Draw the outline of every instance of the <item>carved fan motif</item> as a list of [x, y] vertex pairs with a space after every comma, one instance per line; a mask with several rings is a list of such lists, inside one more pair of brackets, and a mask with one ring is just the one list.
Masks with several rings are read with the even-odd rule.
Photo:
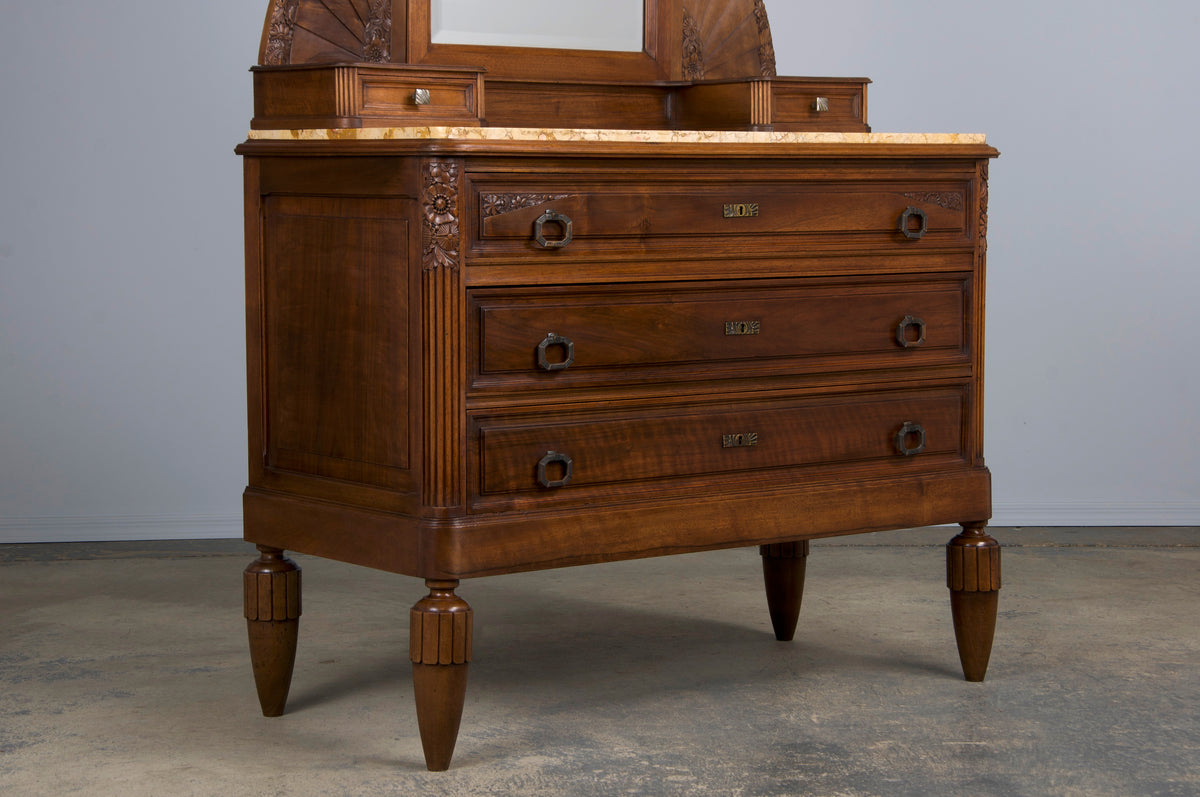
[[684, 78], [692, 80], [756, 77], [772, 77], [776, 75], [775, 57], [769, 24], [763, 0], [683, 0], [683, 40]]
[[391, 19], [392, 0], [272, 0], [267, 38], [260, 56], [260, 63], [268, 65], [343, 62], [364, 62], [385, 63], [390, 61]]

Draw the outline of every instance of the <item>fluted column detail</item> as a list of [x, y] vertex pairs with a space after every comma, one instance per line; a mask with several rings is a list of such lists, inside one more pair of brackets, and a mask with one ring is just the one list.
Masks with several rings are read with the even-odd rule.
[[986, 534], [984, 523], [964, 523], [962, 532], [953, 538], [947, 546], [947, 580], [951, 595], [951, 607], [956, 640], [965, 678], [969, 681], [983, 681], [988, 666], [994, 634], [1001, 581], [999, 542]]
[[290, 688], [298, 641], [298, 620], [301, 614], [301, 569], [279, 549], [259, 545], [260, 557], [250, 564], [243, 573], [244, 604], [252, 666], [260, 705], [264, 716], [273, 717], [283, 713]]
[[468, 604], [453, 592], [459, 582], [452, 580], [426, 580], [430, 593], [412, 608], [410, 616], [410, 659], [413, 665], [414, 690], [419, 728], [427, 766], [432, 771], [448, 770], [457, 738], [465, 697], [468, 665], [472, 654], [473, 613]]

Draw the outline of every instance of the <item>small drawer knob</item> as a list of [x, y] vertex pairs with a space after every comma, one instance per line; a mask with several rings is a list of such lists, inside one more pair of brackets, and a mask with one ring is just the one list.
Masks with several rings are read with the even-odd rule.
[[815, 112], [820, 113], [829, 112], [829, 99], [826, 97], [816, 97], [812, 104], [812, 108]]
[[[537, 345], [537, 356], [538, 366], [544, 371], [555, 371], [564, 370], [573, 365], [575, 359], [573, 341], [566, 337], [551, 332]], [[563, 359], [552, 361], [547, 351], [552, 348], [560, 348], [563, 352]]]
[[[898, 226], [899, 231], [909, 240], [919, 240], [925, 235], [928, 229], [928, 218], [924, 211], [918, 208], [909, 206], [905, 209], [900, 218]], [[914, 218], [916, 222], [915, 228], [913, 224]]]
[[906, 456], [913, 456], [924, 451], [926, 447], [926, 433], [924, 429], [919, 423], [911, 422], [905, 422], [895, 436], [895, 446], [899, 454]]
[[[563, 248], [571, 242], [573, 237], [573, 222], [571, 218], [554, 210], [548, 210], [536, 219], [534, 223], [534, 241], [543, 248]], [[557, 226], [560, 230], [558, 238], [546, 238], [546, 224]]]
[[423, 88], [418, 88], [413, 93], [413, 100], [416, 105], [429, 105], [431, 102], [430, 90]]
[[[573, 461], [568, 455], [553, 451], [548, 451], [537, 464], [537, 481], [544, 488], [551, 489], [565, 486], [570, 483], [573, 475]], [[550, 471], [553, 466], [558, 472], [558, 478], [550, 478]]]
[[911, 315], [906, 315], [897, 326], [895, 336], [897, 343], [904, 348], [914, 348], [922, 346], [926, 339], [926, 324], [919, 316]]

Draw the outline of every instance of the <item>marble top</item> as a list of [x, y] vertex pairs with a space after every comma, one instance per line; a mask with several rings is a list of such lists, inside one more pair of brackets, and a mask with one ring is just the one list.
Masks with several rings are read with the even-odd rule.
[[426, 126], [420, 127], [266, 130], [250, 130], [249, 140], [347, 141], [416, 140], [503, 141], [612, 142], [682, 144], [874, 144], [981, 145], [987, 143], [985, 134], [810, 132], [772, 132], [693, 130], [646, 130]]

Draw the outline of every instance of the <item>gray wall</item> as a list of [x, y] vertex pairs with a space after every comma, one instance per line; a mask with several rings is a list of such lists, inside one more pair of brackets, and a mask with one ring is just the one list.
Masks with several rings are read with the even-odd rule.
[[[23, 3], [7, 13], [0, 35], [0, 187], [0, 541], [237, 536], [246, 468], [239, 164], [231, 149], [245, 134], [251, 108], [250, 78], [266, 3], [258, 0], [163, 3], [156, 0], [77, 0], [63, 4]], [[1198, 157], [1187, 136], [1200, 121], [1189, 83], [1199, 74], [1200, 13], [1194, 3], [1024, 2], [982, 5], [945, 1], [804, 3], [768, 0], [780, 73], [872, 76], [870, 115], [875, 131], [985, 132], [1004, 155], [991, 168], [987, 452], [995, 476], [996, 524], [1200, 524], [1200, 377], [1191, 344], [1200, 260], [1192, 204]]]

